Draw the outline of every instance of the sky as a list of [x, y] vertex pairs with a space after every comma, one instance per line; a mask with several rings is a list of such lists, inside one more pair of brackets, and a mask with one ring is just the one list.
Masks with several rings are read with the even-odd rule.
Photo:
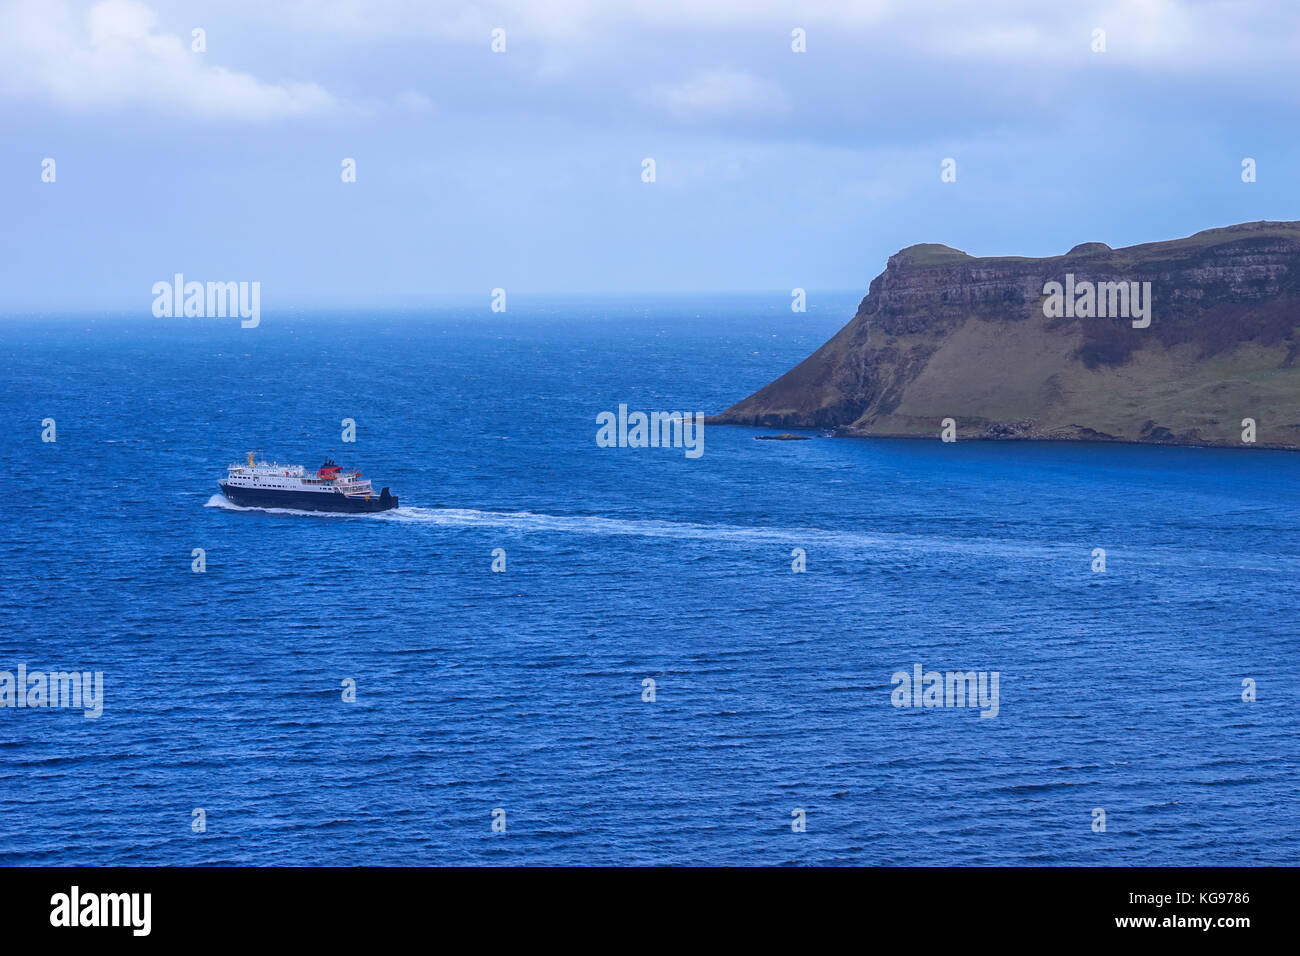
[[[402, 0], [0, 0], [0, 312], [149, 308], [158, 280], [260, 281], [263, 308], [414, 304], [507, 293], [630, 294], [768, 290], [865, 290], [894, 251], [917, 242], [942, 242], [976, 255], [1056, 255], [1085, 240], [1129, 246], [1241, 221], [1300, 219], [1300, 5], [1286, 1], [1125, 0], [1027, 3], [1004, 0], [488, 0], [474, 3]], [[1242, 182], [1242, 162], [1254, 159], [1255, 182]], [[355, 182], [344, 182], [344, 161], [355, 161]]]

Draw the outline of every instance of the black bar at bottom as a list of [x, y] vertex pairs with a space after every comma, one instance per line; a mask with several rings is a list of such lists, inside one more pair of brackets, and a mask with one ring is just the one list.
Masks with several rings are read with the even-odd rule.
[[813, 935], [848, 929], [858, 939], [901, 933], [960, 947], [990, 941], [1097, 938], [1186, 941], [1191, 935], [1230, 945], [1259, 930], [1282, 931], [1287, 920], [1279, 914], [1293, 870], [1246, 868], [1027, 868], [743, 869], [512, 869], [284, 868], [0, 868], [0, 915], [7, 943], [22, 938], [91, 943], [115, 937], [121, 941], [304, 943], [315, 941], [334, 946], [352, 939], [374, 943], [376, 934], [426, 934], [477, 926], [484, 939], [504, 931], [535, 933], [562, 931], [567, 941], [623, 928], [630, 939], [653, 945], [667, 927], [688, 919], [730, 934], [763, 934], [770, 928]]

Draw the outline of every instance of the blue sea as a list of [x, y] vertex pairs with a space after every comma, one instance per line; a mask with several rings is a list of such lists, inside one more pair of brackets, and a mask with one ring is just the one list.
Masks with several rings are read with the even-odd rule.
[[[102, 671], [103, 715], [53, 708], [0, 708], [0, 864], [1014, 864], [1300, 864], [1300, 641], [1300, 455], [1282, 452], [1073, 444], [863, 440], [755, 441], [755, 430], [707, 425], [702, 458], [671, 448], [599, 448], [596, 415], [616, 409], [718, 412], [801, 361], [852, 315], [858, 295], [818, 296], [802, 315], [782, 295], [603, 300], [512, 298], [505, 314], [486, 306], [266, 313], [255, 330], [233, 321], [106, 314], [7, 317], [0, 324], [3, 468], [0, 671]], [[399, 511], [367, 517], [235, 510], [217, 494], [226, 466], [253, 450], [314, 469], [329, 454], [401, 496]], [[999, 674], [997, 716], [975, 707], [895, 707], [893, 674], [915, 668]], [[343, 418], [356, 421], [356, 443], [341, 441]], [[56, 442], [41, 441], [45, 418], [56, 420]]]

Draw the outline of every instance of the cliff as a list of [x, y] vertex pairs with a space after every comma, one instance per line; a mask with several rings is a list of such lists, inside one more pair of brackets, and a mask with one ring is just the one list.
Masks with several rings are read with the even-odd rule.
[[825, 427], [847, 435], [938, 437], [943, 418], [955, 418], [958, 438], [1084, 439], [1241, 446], [1243, 418], [1255, 419], [1260, 446], [1300, 447], [1300, 222], [1257, 222], [1208, 230], [1183, 239], [1113, 249], [1098, 242], [1080, 244], [1061, 257], [975, 257], [940, 244], [914, 245], [891, 256], [850, 322], [803, 363], [709, 421], [780, 428]]

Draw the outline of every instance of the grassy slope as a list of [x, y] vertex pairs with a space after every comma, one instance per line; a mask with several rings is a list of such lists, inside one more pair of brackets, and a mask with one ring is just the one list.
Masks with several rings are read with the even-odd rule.
[[[719, 420], [792, 426], [834, 425], [856, 434], [932, 436], [945, 416], [959, 420], [959, 434], [981, 437], [991, 425], [1013, 424], [1019, 437], [1108, 437], [1133, 441], [1163, 440], [1239, 444], [1242, 417], [1257, 420], [1259, 444], [1300, 447], [1300, 368], [1288, 367], [1285, 339], [1296, 325], [1293, 297], [1264, 302], [1227, 299], [1195, 321], [1156, 330], [1157, 342], [1143, 334], [1130, 340], [1136, 351], [1118, 353], [1111, 364], [1090, 369], [1080, 358], [1096, 345], [1097, 336], [1115, 335], [1096, 326], [1001, 319], [986, 314], [973, 316], [946, 330], [889, 337], [876, 332], [868, 345], [859, 316], [801, 365], [725, 412]], [[1103, 264], [1107, 273], [1139, 273], [1152, 262], [1218, 265], [1213, 247], [1245, 239], [1280, 238], [1300, 242], [1300, 222], [1243, 224], [1207, 230], [1183, 239], [1112, 249], [1100, 243], [1082, 244], [1064, 256], [1035, 259], [1011, 256], [978, 258], [940, 244], [921, 244], [906, 248], [891, 258], [891, 269], [917, 270], [971, 267], [1023, 272], [1027, 264], [1049, 274]], [[864, 405], [864, 380], [875, 384], [875, 399]]]

